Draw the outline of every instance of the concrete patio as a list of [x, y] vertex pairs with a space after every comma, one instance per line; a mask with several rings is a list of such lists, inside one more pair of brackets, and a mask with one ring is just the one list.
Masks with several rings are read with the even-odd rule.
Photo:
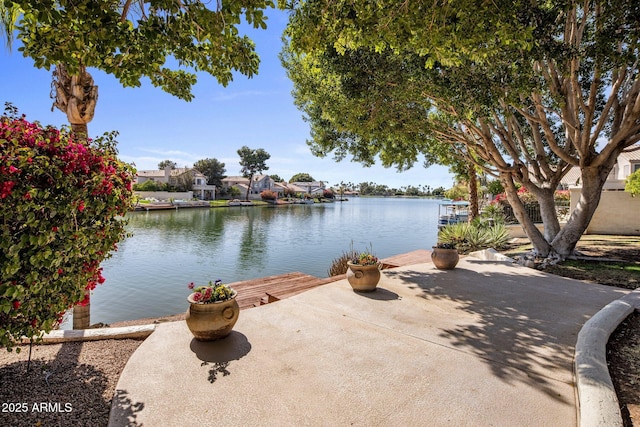
[[462, 259], [455, 270], [439, 271], [429, 262], [384, 271], [377, 291], [366, 295], [353, 292], [345, 279], [327, 284], [281, 301], [243, 311], [230, 337], [207, 344], [195, 341], [183, 321], [160, 324], [133, 355], [119, 379], [109, 425], [183, 426], [187, 425], [266, 426], [324, 425], [329, 426], [576, 426], [578, 422], [575, 379], [573, 371], [575, 343], [584, 323], [607, 304], [625, 295], [629, 291], [566, 279], [516, 265], [468, 258]]

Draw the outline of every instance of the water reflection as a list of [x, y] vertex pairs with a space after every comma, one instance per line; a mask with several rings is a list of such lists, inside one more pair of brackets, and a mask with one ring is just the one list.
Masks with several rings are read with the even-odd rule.
[[121, 244], [118, 252], [103, 264], [106, 283], [97, 288], [92, 299], [92, 322], [111, 322], [146, 317], [170, 315], [186, 310], [187, 282], [205, 283], [219, 278], [228, 282], [298, 271], [325, 278], [332, 260], [353, 245], [355, 249], [364, 250], [371, 244], [378, 257], [385, 257], [418, 249], [428, 249], [436, 242], [437, 226], [437, 202], [432, 200], [400, 199], [354, 199], [344, 203], [255, 208], [245, 207], [139, 212], [130, 214], [128, 229], [134, 235]]

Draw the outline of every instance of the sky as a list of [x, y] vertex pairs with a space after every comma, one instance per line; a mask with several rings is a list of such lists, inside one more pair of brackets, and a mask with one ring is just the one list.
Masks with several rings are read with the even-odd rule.
[[[94, 137], [113, 130], [119, 131], [118, 148], [121, 160], [135, 165], [138, 170], [156, 169], [159, 161], [172, 160], [180, 167], [191, 167], [196, 160], [214, 158], [225, 164], [226, 176], [240, 175], [238, 149], [245, 145], [253, 149], [264, 148], [270, 155], [267, 174], [276, 174], [287, 181], [296, 173], [308, 173], [316, 180], [335, 185], [341, 182], [373, 182], [395, 188], [411, 185], [451, 188], [453, 179], [447, 168], [435, 165], [425, 169], [419, 160], [411, 170], [403, 172], [377, 164], [368, 168], [347, 158], [338, 163], [330, 155], [322, 159], [312, 155], [306, 141], [310, 138], [309, 125], [303, 119], [303, 114], [295, 107], [291, 93], [293, 86], [278, 58], [282, 45], [281, 36], [287, 22], [286, 13], [270, 9], [267, 30], [258, 30], [248, 27], [240, 29], [254, 40], [261, 62], [258, 74], [250, 79], [240, 74], [225, 88], [208, 74], [200, 73], [193, 91], [195, 98], [190, 103], [173, 97], [143, 80], [139, 88], [123, 88], [116, 78], [95, 69], [89, 70], [100, 90], [94, 118], [88, 125], [89, 134]], [[0, 109], [9, 101], [29, 120], [57, 126], [68, 124], [66, 117], [58, 108], [51, 112], [51, 71], [35, 68], [31, 59], [23, 57], [16, 43], [11, 51], [0, 47]]]

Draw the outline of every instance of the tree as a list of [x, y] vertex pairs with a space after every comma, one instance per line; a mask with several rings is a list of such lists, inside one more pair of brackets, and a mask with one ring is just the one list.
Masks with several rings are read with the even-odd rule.
[[176, 169], [177, 165], [176, 163], [170, 160], [164, 160], [158, 163], [158, 168], [159, 170], [163, 170], [167, 167], [169, 167], [173, 170]]
[[504, 188], [500, 180], [495, 179], [490, 181], [487, 188], [489, 193], [495, 196], [504, 192]]
[[313, 182], [315, 181], [311, 175], [307, 173], [297, 173], [290, 178], [289, 183], [298, 182]]
[[245, 200], [249, 200], [249, 192], [250, 192], [254, 176], [264, 171], [269, 169], [265, 162], [271, 157], [263, 148], [255, 149], [251, 149], [246, 146], [242, 146], [237, 152], [240, 157], [241, 172], [244, 177], [249, 179]]
[[[605, 0], [497, 3], [458, 2], [442, 8], [439, 4], [407, 3], [400, 7], [394, 2], [355, 2], [322, 0], [295, 4], [287, 31], [288, 43], [281, 57], [294, 83], [294, 98], [311, 123], [311, 151], [318, 156], [334, 152], [338, 159], [349, 153], [357, 161], [370, 165], [378, 155], [384, 165], [408, 168], [422, 155], [428, 161], [437, 161], [441, 149], [501, 180], [516, 216], [540, 256], [570, 256], [596, 209], [603, 185], [619, 154], [640, 139], [640, 85], [637, 62], [640, 31], [637, 4], [629, 0]], [[560, 230], [552, 195], [564, 175], [573, 165], [581, 168], [582, 195], [567, 224]], [[539, 201], [545, 233], [538, 231], [517, 196], [516, 183], [526, 187]]]
[[87, 124], [93, 117], [99, 91], [88, 70], [93, 67], [113, 75], [126, 87], [138, 87], [145, 76], [155, 86], [186, 101], [193, 99], [192, 88], [197, 80], [197, 73], [204, 72], [216, 78], [219, 83], [225, 86], [231, 81], [234, 70], [250, 77], [257, 72], [259, 60], [252, 41], [239, 33], [238, 28], [242, 18], [256, 28], [267, 28], [263, 10], [274, 5], [270, 0], [232, 0], [214, 3], [198, 1], [181, 2], [127, 1], [108, 0], [101, 2], [72, 3], [61, 1], [35, 1], [17, 0], [11, 2], [3, 21], [6, 33], [15, 28], [17, 37], [22, 43], [21, 50], [24, 56], [33, 58], [36, 68], [54, 69], [53, 80], [54, 106], [66, 113], [74, 132], [87, 135]]
[[[184, 2], [126, 1], [107, 0], [102, 2], [71, 3], [60, 1], [37, 1], [16, 0], [8, 8], [5, 2], [0, 3], [0, 25], [4, 28], [9, 44], [14, 33], [22, 43], [21, 50], [24, 56], [32, 58], [37, 68], [54, 69], [52, 86], [53, 105], [66, 114], [73, 133], [88, 139], [88, 123], [93, 119], [99, 91], [88, 70], [93, 67], [115, 76], [124, 87], [139, 87], [143, 78], [148, 78], [155, 87], [187, 101], [193, 99], [192, 88], [197, 81], [197, 72], [204, 72], [216, 78], [224, 87], [231, 81], [235, 70], [249, 77], [257, 72], [259, 61], [252, 41], [246, 36], [241, 36], [237, 28], [242, 18], [256, 28], [267, 28], [263, 9], [274, 6], [271, 0], [230, 0], [213, 4], [213, 10], [207, 7], [212, 3], [197, 1]], [[88, 303], [80, 312], [90, 310]]]
[[193, 190], [194, 176], [193, 170], [185, 170], [184, 172], [171, 178], [170, 182], [172, 187], [177, 191], [186, 192]]
[[275, 181], [273, 182], [279, 182], [277, 183], [284, 182], [284, 181], [280, 176], [276, 174], [272, 174], [271, 176], [270, 174], [271, 179]]
[[77, 303], [88, 302], [87, 295], [98, 284], [104, 282], [99, 263], [108, 258], [126, 234], [124, 216], [132, 204], [131, 188], [134, 169], [117, 159], [115, 132], [92, 141], [78, 140], [66, 130], [45, 127], [10, 114], [0, 117], [0, 254], [0, 347], [12, 348], [14, 339], [22, 337], [35, 338], [55, 328], [66, 310]]
[[226, 170], [225, 168], [225, 164], [221, 162], [214, 158], [209, 158], [196, 161], [193, 166], [194, 168], [207, 177], [207, 185], [215, 185], [217, 189], [222, 188], [222, 181], [225, 177]]
[[628, 177], [626, 181], [625, 187], [625, 191], [630, 192], [633, 197], [640, 195], [640, 170], [637, 170]]

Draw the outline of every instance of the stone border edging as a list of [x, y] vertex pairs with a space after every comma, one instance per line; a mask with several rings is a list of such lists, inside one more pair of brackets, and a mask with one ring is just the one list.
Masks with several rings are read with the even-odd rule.
[[635, 310], [640, 308], [640, 288], [608, 304], [585, 323], [579, 333], [576, 345], [574, 364], [578, 397], [579, 427], [622, 427], [623, 423], [618, 400], [609, 372], [606, 357], [606, 345], [611, 334], [621, 322]]
[[[110, 339], [140, 339], [148, 337], [155, 329], [157, 325], [153, 324], [143, 325], [121, 327], [78, 330], [56, 330], [44, 335], [41, 342], [46, 344], [50, 344], [79, 341], [92, 341]], [[22, 342], [28, 345], [29, 339], [23, 339]]]

